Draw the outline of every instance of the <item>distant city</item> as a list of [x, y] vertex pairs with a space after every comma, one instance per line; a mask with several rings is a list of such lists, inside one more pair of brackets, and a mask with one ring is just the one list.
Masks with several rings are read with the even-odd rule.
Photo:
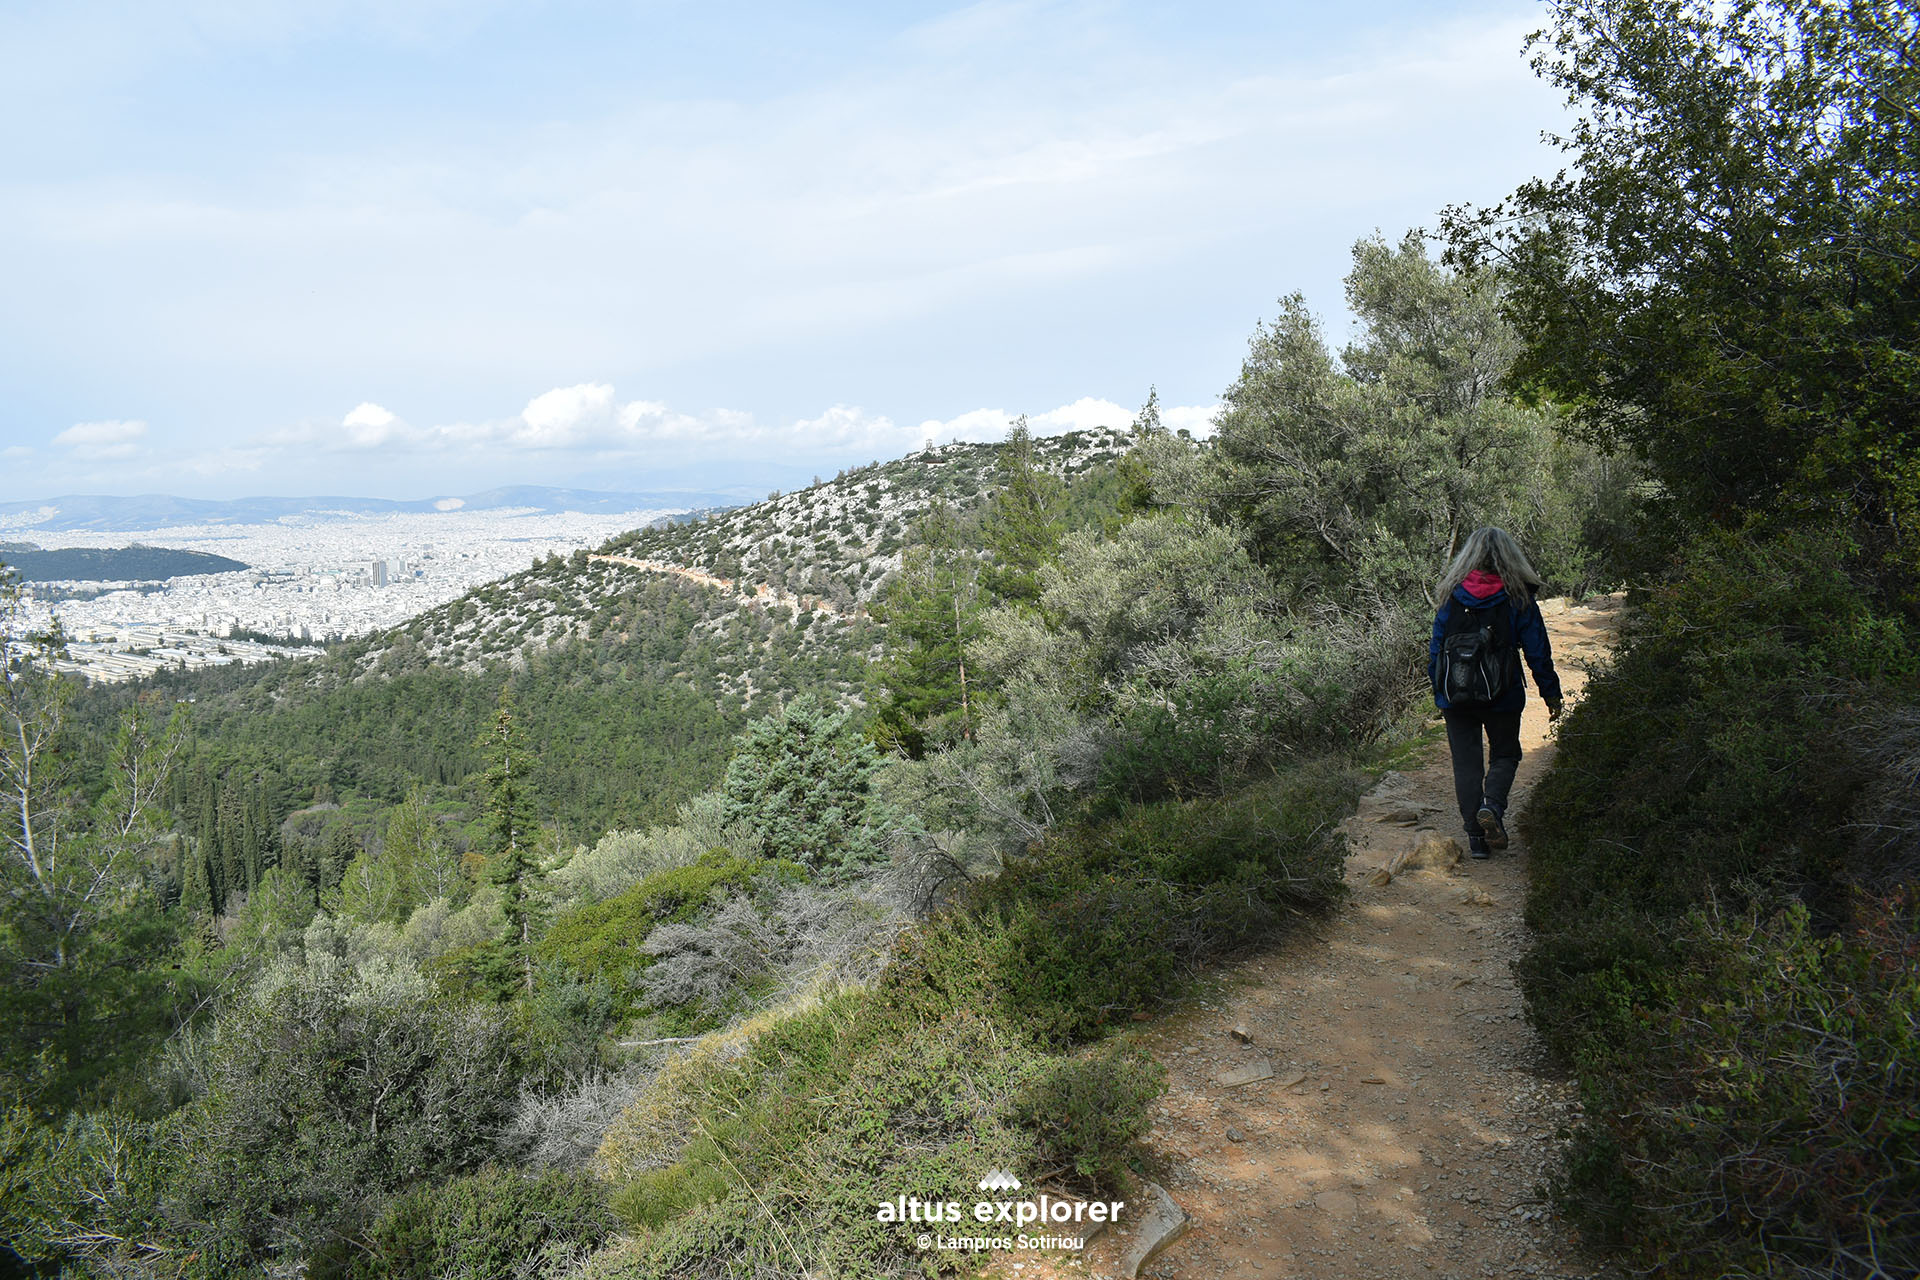
[[[130, 530], [124, 518], [84, 527], [61, 516], [58, 500], [26, 510], [0, 511], [0, 541], [33, 542], [46, 549], [146, 546], [215, 554], [246, 565], [244, 569], [143, 581], [34, 581], [21, 584], [24, 631], [47, 632], [57, 616], [68, 638], [68, 657], [55, 666], [96, 681], [139, 678], [166, 667], [191, 667], [255, 661], [316, 650], [319, 645], [391, 626], [550, 555], [598, 545], [613, 535], [689, 509], [654, 507], [613, 512], [554, 510], [531, 506], [373, 512], [332, 509], [296, 510], [266, 521], [228, 521], [232, 513], [209, 513], [215, 522]], [[561, 499], [620, 497], [544, 491]]]

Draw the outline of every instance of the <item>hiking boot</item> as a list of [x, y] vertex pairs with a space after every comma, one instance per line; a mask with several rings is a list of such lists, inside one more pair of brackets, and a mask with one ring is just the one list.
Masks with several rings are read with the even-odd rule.
[[1490, 856], [1488, 841], [1483, 835], [1469, 835], [1468, 844], [1468, 856], [1475, 860], [1487, 860]]
[[1482, 831], [1486, 843], [1492, 850], [1503, 850], [1508, 847], [1509, 840], [1500, 811], [1490, 802], [1484, 802], [1477, 813], [1477, 821]]

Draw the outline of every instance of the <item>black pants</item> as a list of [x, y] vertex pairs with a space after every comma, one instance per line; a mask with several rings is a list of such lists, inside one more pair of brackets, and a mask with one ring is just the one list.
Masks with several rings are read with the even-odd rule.
[[[1457, 800], [1465, 830], [1473, 841], [1483, 838], [1476, 816], [1483, 800], [1492, 802], [1504, 817], [1512, 784], [1522, 755], [1519, 739], [1521, 712], [1494, 712], [1477, 709], [1448, 708], [1443, 711], [1451, 756]], [[1486, 752], [1483, 772], [1483, 731], [1490, 750]]]

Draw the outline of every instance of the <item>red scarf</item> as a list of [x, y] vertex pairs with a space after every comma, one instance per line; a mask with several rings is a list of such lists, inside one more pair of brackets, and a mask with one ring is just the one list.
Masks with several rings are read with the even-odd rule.
[[1496, 574], [1480, 570], [1473, 570], [1463, 579], [1461, 584], [1469, 594], [1479, 599], [1487, 599], [1503, 590], [1504, 586], [1502, 578]]

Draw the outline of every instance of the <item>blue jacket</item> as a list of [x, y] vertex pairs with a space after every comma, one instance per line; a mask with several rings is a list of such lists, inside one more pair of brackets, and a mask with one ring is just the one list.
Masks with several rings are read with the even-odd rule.
[[[1537, 601], [1530, 602], [1524, 610], [1513, 606], [1503, 590], [1485, 598], [1474, 597], [1462, 585], [1440, 606], [1435, 616], [1429, 650], [1428, 675], [1434, 690], [1435, 706], [1443, 710], [1449, 705], [1439, 687], [1439, 658], [1447, 625], [1454, 609], [1462, 607], [1483, 609], [1497, 605], [1512, 609], [1513, 633], [1543, 698], [1552, 703], [1562, 699], [1561, 683], [1552, 661], [1549, 638]], [[1525, 706], [1525, 682], [1524, 676], [1497, 701], [1484, 709], [1491, 712], [1518, 712]]]

